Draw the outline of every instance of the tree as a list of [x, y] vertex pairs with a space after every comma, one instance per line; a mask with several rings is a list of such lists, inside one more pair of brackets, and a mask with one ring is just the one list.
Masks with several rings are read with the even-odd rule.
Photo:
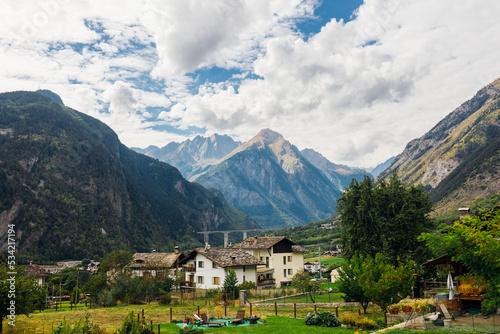
[[229, 268], [228, 267], [227, 273], [224, 280], [223, 288], [223, 292], [227, 294], [229, 294], [234, 298], [236, 298], [239, 294], [239, 287], [237, 286], [238, 282], [237, 278], [236, 273], [233, 269]]
[[[2, 264], [0, 267], [0, 332], [2, 332], [2, 321], [7, 317], [11, 315], [11, 309], [16, 316], [24, 314], [27, 315], [36, 309], [37, 305], [43, 302], [45, 298], [45, 291], [42, 287], [38, 285], [36, 278], [27, 274], [23, 266], [18, 266], [13, 272], [18, 273], [14, 275], [8, 273], [12, 270], [8, 270], [6, 265]], [[11, 304], [13, 300], [15, 304]]]
[[362, 265], [364, 260], [363, 256], [355, 255], [338, 270], [339, 277], [336, 279], [337, 286], [340, 292], [344, 293], [344, 300], [347, 302], [359, 302], [362, 307], [365, 314], [370, 300], [364, 291], [361, 285], [361, 278], [363, 273], [363, 269]]
[[360, 182], [354, 179], [339, 199], [337, 208], [340, 215], [343, 256], [349, 261], [357, 251], [360, 255], [374, 257], [378, 253], [383, 253], [391, 264], [397, 265], [398, 258], [413, 260], [420, 263], [428, 258], [424, 243], [419, 241], [418, 237], [421, 233], [431, 231], [433, 227], [432, 221], [428, 216], [432, 206], [428, 196], [422, 186], [412, 186], [408, 188], [398, 179], [396, 171], [387, 180], [379, 179], [379, 184], [375, 184], [373, 180], [367, 176]]
[[361, 266], [362, 274], [360, 278], [360, 284], [366, 296], [372, 302], [380, 307], [385, 311], [390, 304], [398, 302], [411, 294], [413, 285], [415, 284], [415, 272], [410, 263], [402, 264], [397, 267], [389, 264], [386, 257], [382, 254], [378, 254], [373, 258], [369, 256], [365, 258]]
[[452, 225], [440, 225], [438, 233], [425, 233], [421, 235], [421, 240], [425, 241], [435, 255], [439, 255], [448, 254], [452, 255], [452, 260], [462, 264], [470, 269], [469, 277], [477, 279], [479, 283], [482, 283], [488, 286], [489, 290], [485, 297], [482, 306], [485, 311], [496, 311], [500, 306], [500, 257], [497, 255], [500, 254], [500, 210], [497, 208], [483, 213], [479, 216], [465, 218], [461, 221], [457, 221]]
[[300, 269], [292, 278], [291, 285], [295, 288], [302, 293], [309, 293], [310, 298], [313, 303], [315, 302], [313, 295], [319, 288], [319, 282], [311, 280], [312, 276], [306, 271]]
[[130, 252], [125, 250], [117, 250], [108, 254], [104, 260], [100, 263], [99, 270], [105, 273], [108, 271], [113, 270], [116, 272], [122, 272], [123, 268], [127, 265], [132, 261], [132, 256]]

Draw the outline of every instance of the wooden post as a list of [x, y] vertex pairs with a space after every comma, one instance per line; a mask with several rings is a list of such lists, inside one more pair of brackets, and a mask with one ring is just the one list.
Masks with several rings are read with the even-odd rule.
[[142, 318], [144, 319], [145, 318], [144, 313], [144, 307], [142, 310]]
[[137, 315], [137, 322], [140, 322], [140, 311]]
[[151, 332], [153, 332], [153, 320], [151, 320], [150, 323]]
[[275, 314], [277, 317], [277, 301], [275, 301]]
[[361, 316], [361, 312], [359, 308], [358, 309], [358, 315]]
[[336, 311], [336, 317], [338, 318], [339, 317], [338, 312], [338, 306], [335, 307]]
[[197, 311], [199, 317], [200, 315], [200, 307], [198, 304]]
[[249, 303], [250, 311], [250, 317], [252, 317], [252, 303]]
[[158, 326], [157, 333], [160, 334], [160, 324], [158, 324]]
[[314, 305], [314, 311], [316, 314], [317, 311], [317, 307], [315, 303]]
[[172, 311], [172, 307], [170, 307], [170, 322], [172, 322], [172, 314], [173, 316]]
[[386, 328], [387, 326], [387, 313], [388, 312], [384, 311], [384, 322]]
[[226, 318], [227, 316], [227, 303], [224, 303], [224, 312]]
[[296, 303], [294, 303], [294, 318], [296, 318]]

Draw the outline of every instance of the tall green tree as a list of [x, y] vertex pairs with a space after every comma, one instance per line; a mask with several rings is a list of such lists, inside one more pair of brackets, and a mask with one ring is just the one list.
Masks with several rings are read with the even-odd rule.
[[411, 294], [415, 281], [415, 271], [412, 267], [410, 262], [396, 266], [388, 263], [387, 258], [382, 254], [378, 254], [373, 258], [369, 256], [365, 258], [362, 264], [362, 274], [360, 278], [360, 285], [370, 301], [379, 306], [383, 310], [387, 310], [388, 305], [398, 302]]
[[419, 241], [418, 237], [421, 233], [430, 231], [434, 225], [428, 215], [433, 207], [428, 195], [421, 186], [412, 186], [407, 188], [399, 179], [395, 171], [388, 180], [379, 179], [378, 185], [367, 176], [360, 182], [354, 179], [339, 199], [337, 208], [340, 215], [343, 256], [347, 259], [351, 259], [357, 251], [360, 255], [374, 257], [378, 253], [383, 253], [391, 264], [396, 265], [399, 257], [421, 263], [427, 258], [426, 249], [424, 243]]
[[359, 302], [362, 307], [365, 314], [370, 300], [363, 289], [361, 283], [361, 279], [363, 272], [363, 265], [364, 257], [356, 254], [338, 270], [339, 276], [336, 282], [338, 288], [340, 292], [344, 293], [344, 300], [347, 302]]
[[228, 267], [227, 273], [224, 280], [223, 287], [223, 292], [226, 293], [235, 298], [239, 295], [238, 281], [237, 278], [236, 273], [233, 269], [229, 268]]
[[[0, 332], [2, 332], [2, 322], [6, 317], [11, 316], [11, 311], [16, 316], [23, 315], [27, 315], [35, 310], [39, 304], [44, 302], [45, 296], [45, 291], [42, 287], [38, 285], [36, 278], [27, 274], [23, 266], [16, 267], [15, 270], [8, 270], [7, 265], [2, 263], [0, 266]], [[16, 275], [8, 274], [10, 272], [16, 272]], [[13, 300], [15, 304], [11, 304]]]
[[494, 209], [477, 216], [464, 218], [462, 221], [457, 221], [452, 225], [441, 225], [439, 229], [438, 233], [425, 233], [421, 236], [421, 240], [425, 241], [436, 256], [447, 254], [452, 255], [452, 260], [460, 263], [469, 268], [471, 272], [466, 275], [471, 278], [476, 278], [480, 284], [484, 284], [488, 286], [489, 290], [485, 297], [482, 306], [485, 311], [497, 311], [500, 305], [500, 211]]
[[320, 288], [320, 283], [316, 280], [311, 280], [313, 276], [306, 271], [300, 269], [292, 278], [291, 285], [295, 288], [302, 293], [309, 293], [310, 298], [313, 303], [315, 302], [314, 293]]

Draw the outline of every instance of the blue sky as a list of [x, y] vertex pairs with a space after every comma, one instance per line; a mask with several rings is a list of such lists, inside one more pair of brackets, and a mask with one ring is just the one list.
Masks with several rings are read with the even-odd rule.
[[313, 148], [334, 162], [355, 166], [373, 166], [402, 151], [408, 141], [422, 135], [479, 89], [500, 76], [500, 64], [497, 60], [500, 47], [499, 1], [487, 0], [481, 2], [445, 0], [364, 0], [215, 0], [210, 2], [199, 0], [104, 0], [84, 0], [76, 2], [65, 0], [6, 0], [0, 18], [0, 91], [49, 89], [59, 94], [67, 105], [101, 120], [113, 128], [126, 145], [145, 147], [149, 145], [163, 146], [172, 141], [181, 141], [198, 135], [227, 134], [242, 142], [248, 140], [263, 128], [272, 128], [301, 149]]

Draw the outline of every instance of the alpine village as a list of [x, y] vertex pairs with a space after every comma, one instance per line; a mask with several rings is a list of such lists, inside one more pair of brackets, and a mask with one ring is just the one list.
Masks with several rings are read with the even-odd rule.
[[[341, 144], [332, 140], [324, 152], [300, 146], [275, 130], [276, 122], [260, 127], [243, 140], [229, 130], [191, 135], [156, 146], [157, 140], [137, 135], [137, 145], [124, 144], [119, 124], [136, 122], [132, 111], [114, 124], [111, 113], [93, 113], [73, 108], [77, 89], [59, 92], [47, 82], [37, 89], [16, 89], [0, 93], [0, 333], [44, 334], [281, 333], [317, 333], [362, 334], [379, 332], [409, 334], [416, 332], [500, 333], [500, 79], [493, 79], [443, 113], [445, 117], [427, 127], [418, 138], [400, 144], [403, 150], [372, 168], [353, 167], [328, 160]], [[268, 80], [263, 64], [276, 45], [269, 41], [263, 54], [248, 53], [254, 67], [226, 99], [245, 94], [246, 84]], [[170, 34], [167, 28], [154, 37], [159, 58], [152, 58], [158, 67], [195, 61], [197, 53], [182, 55], [182, 62], [162, 48], [161, 34]], [[204, 81], [215, 59], [205, 56], [188, 82]], [[181, 122], [178, 109], [165, 103], [164, 122]], [[206, 83], [200, 99], [231, 89]], [[88, 30], [111, 34], [111, 27], [87, 21]], [[133, 86], [122, 86], [127, 92], [152, 83], [138, 76]], [[134, 44], [123, 44], [123, 49], [135, 47], [152, 36], [134, 35]], [[238, 79], [226, 61], [219, 75]], [[256, 123], [242, 111], [242, 119], [228, 118], [223, 122]], [[314, 43], [329, 23], [300, 43]], [[378, 46], [382, 39], [363, 43], [363, 49]], [[47, 47], [44, 52], [62, 52], [64, 45]], [[197, 122], [191, 127], [176, 126], [175, 131], [199, 129]], [[242, 50], [227, 48], [227, 60]], [[266, 114], [265, 99], [254, 102]], [[148, 6], [150, 23], [159, 26]], [[37, 38], [46, 34], [41, 20]], [[123, 106], [139, 104], [130, 96]], [[78, 54], [96, 51], [85, 46]], [[223, 35], [228, 27], [223, 25], [218, 31]], [[147, 54], [137, 54], [137, 58], [149, 59]], [[352, 23], [338, 22], [339, 29]], [[361, 8], [356, 20], [365, 15]], [[116, 8], [118, 16], [126, 9]], [[369, 0], [360, 8], [376, 2]]]

